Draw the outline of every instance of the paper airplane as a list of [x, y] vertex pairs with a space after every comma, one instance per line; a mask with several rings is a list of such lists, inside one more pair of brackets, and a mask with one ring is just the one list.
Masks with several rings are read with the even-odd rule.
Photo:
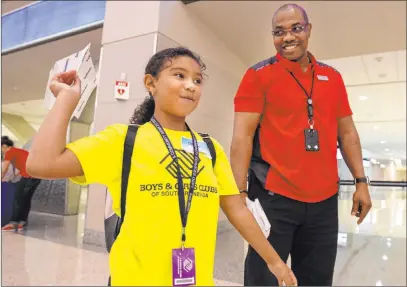
[[71, 118], [71, 120], [74, 116], [77, 120], [81, 115], [83, 110], [90, 96], [97, 85], [97, 77], [96, 72], [90, 53], [90, 43], [84, 49], [73, 54], [60, 60], [56, 61], [54, 65], [50, 71], [45, 94], [44, 99], [44, 103], [45, 107], [49, 110], [53, 107], [56, 99], [50, 90], [49, 87], [51, 81], [54, 76], [59, 73], [73, 70], [77, 71], [79, 77], [81, 81], [81, 97], [77, 106]]

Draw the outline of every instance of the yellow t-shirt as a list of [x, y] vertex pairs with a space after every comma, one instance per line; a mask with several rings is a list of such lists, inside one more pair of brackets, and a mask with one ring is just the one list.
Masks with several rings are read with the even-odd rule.
[[[110, 270], [113, 285], [125, 285], [129, 286], [144, 285], [172, 285], [172, 249], [181, 247], [181, 223], [176, 185], [176, 167], [160, 134], [150, 122], [138, 128], [132, 159], [127, 194], [125, 221], [110, 253]], [[220, 144], [213, 139], [217, 157], [214, 170], [209, 152], [200, 135], [195, 133], [199, 143], [200, 157], [195, 193], [193, 197], [186, 230], [186, 247], [195, 248], [196, 270], [196, 285], [214, 285], [213, 278], [214, 260], [220, 195], [233, 195], [239, 193], [226, 155]], [[114, 211], [120, 216], [120, 203], [123, 145], [128, 125], [115, 124], [96, 134], [68, 144], [67, 148], [75, 153], [82, 165], [84, 176], [72, 179], [76, 183], [82, 184], [99, 183], [106, 185], [112, 195]], [[180, 160], [184, 186], [189, 185], [192, 170], [193, 154], [186, 141], [191, 139], [190, 132], [165, 130]], [[189, 191], [188, 186], [184, 191]]]

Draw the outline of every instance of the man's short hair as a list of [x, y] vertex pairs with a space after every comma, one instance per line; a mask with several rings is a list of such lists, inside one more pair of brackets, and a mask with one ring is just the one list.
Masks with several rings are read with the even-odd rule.
[[275, 16], [276, 16], [278, 12], [287, 10], [292, 9], [296, 9], [300, 11], [303, 17], [306, 24], [310, 23], [309, 22], [309, 19], [307, 14], [304, 8], [297, 4], [288, 3], [290, 4], [285, 4], [278, 8], [276, 12], [274, 13], [272, 21], [274, 24]]

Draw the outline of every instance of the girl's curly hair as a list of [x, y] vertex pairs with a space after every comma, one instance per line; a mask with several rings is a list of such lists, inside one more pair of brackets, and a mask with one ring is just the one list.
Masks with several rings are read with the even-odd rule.
[[[202, 72], [206, 69], [206, 65], [202, 61], [199, 56], [194, 53], [190, 50], [184, 47], [177, 47], [175, 48], [170, 48], [162, 50], [156, 53], [149, 61], [145, 69], [145, 75], [149, 74], [156, 78], [157, 78], [161, 70], [165, 68], [164, 65], [169, 61], [171, 65], [171, 60], [178, 57], [183, 56], [187, 56], [195, 60], [200, 66]], [[154, 113], [155, 108], [155, 104], [154, 99], [150, 92], [149, 95], [134, 111], [130, 121], [131, 124], [136, 124], [141, 125], [150, 121]]]

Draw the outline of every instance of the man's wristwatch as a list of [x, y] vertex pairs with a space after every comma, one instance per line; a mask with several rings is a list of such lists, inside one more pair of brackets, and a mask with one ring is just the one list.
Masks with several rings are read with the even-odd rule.
[[370, 183], [370, 181], [368, 177], [366, 175], [365, 177], [357, 178], [354, 179], [354, 184], [362, 183], [366, 183], [368, 186]]

